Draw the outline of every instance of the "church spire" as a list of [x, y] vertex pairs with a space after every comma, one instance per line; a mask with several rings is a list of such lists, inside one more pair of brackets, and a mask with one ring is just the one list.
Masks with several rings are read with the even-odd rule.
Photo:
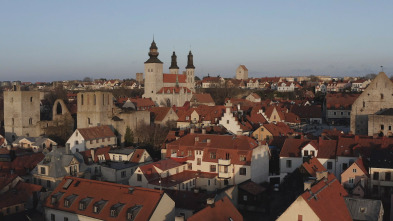
[[177, 57], [175, 53], [175, 51], [173, 51], [173, 53], [171, 57], [171, 67], [170, 65], [169, 69], [179, 69], [179, 67], [177, 65]]
[[148, 54], [150, 58], [144, 63], [162, 63], [158, 58], [159, 53], [158, 50], [158, 49], [154, 40], [154, 37], [153, 40], [151, 44], [149, 53]]
[[189, 52], [187, 64], [186, 69], [195, 69], [194, 65], [193, 64], [193, 56], [191, 50]]

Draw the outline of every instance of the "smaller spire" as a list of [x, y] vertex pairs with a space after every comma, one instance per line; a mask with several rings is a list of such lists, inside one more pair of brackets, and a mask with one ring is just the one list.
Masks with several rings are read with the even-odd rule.
[[173, 53], [171, 57], [171, 67], [170, 65], [169, 69], [179, 69], [179, 67], [177, 65], [177, 57], [175, 53], [175, 51], [173, 51]]
[[189, 52], [187, 64], [186, 69], [195, 69], [195, 66], [193, 64], [193, 56], [191, 50]]

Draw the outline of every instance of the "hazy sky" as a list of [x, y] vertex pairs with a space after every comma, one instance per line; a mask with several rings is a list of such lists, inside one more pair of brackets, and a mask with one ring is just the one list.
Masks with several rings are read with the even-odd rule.
[[324, 74], [336, 76], [351, 75], [363, 75], [374, 72], [379, 72], [381, 64], [388, 75], [393, 74], [393, 1], [334, 0], [322, 1], [292, 1], [188, 1], [70, 0], [64, 1], [0, 0], [0, 80], [44, 81], [92, 78], [135, 78], [135, 72], [143, 72], [153, 34], [160, 53], [159, 57], [164, 63], [164, 72], [168, 72], [171, 52], [175, 49], [178, 56], [178, 65], [183, 71], [186, 65], [186, 57], [191, 47], [193, 53], [197, 76], [203, 76], [208, 74], [232, 77], [239, 63], [248, 66], [250, 76], [270, 76]]

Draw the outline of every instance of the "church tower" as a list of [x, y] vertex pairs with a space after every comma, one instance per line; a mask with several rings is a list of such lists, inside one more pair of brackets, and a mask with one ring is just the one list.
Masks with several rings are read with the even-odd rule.
[[150, 50], [148, 54], [150, 58], [145, 62], [145, 83], [144, 88], [145, 88], [144, 92], [145, 92], [143, 96], [145, 97], [149, 97], [155, 100], [156, 96], [156, 92], [160, 90], [163, 86], [163, 62], [162, 62], [158, 59], [158, 55], [159, 55], [157, 46], [153, 38], [153, 42], [151, 43]]
[[186, 69], [187, 81], [187, 86], [191, 91], [195, 92], [195, 72], [195, 68], [193, 64], [193, 56], [191, 51], [190, 51], [188, 56]]
[[173, 53], [171, 57], [171, 66], [169, 67], [170, 71], [170, 74], [178, 74], [179, 70], [179, 67], [177, 65], [177, 57], [175, 53], [175, 51], [173, 51]]

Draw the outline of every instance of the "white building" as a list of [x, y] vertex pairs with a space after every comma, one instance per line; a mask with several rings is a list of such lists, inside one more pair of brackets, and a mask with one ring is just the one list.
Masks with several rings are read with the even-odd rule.
[[84, 151], [88, 149], [93, 149], [101, 147], [110, 146], [117, 146], [117, 139], [114, 133], [110, 127], [106, 125], [102, 125], [104, 126], [99, 126], [86, 128], [82, 128], [76, 129], [69, 139], [68, 139], [66, 143], [66, 147], [70, 149], [73, 153], [81, 151]]

